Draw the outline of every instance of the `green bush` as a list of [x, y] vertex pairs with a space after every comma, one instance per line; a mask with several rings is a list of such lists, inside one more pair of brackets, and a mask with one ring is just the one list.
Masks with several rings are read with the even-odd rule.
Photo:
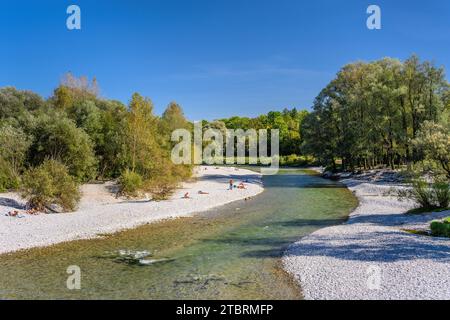
[[179, 179], [171, 175], [167, 175], [165, 176], [159, 176], [154, 178], [148, 179], [145, 183], [145, 189], [152, 194], [152, 199], [157, 201], [164, 200], [168, 199], [178, 185], [178, 181]]
[[399, 200], [407, 199], [412, 200], [416, 202], [420, 205], [420, 209], [430, 210], [435, 209], [444, 209], [449, 206], [450, 198], [450, 190], [449, 183], [444, 179], [435, 178], [433, 182], [430, 183], [421, 178], [419, 178], [412, 181], [412, 188], [410, 189], [399, 190], [397, 193]]
[[449, 207], [450, 203], [450, 186], [448, 182], [444, 180], [437, 180], [439, 181], [435, 181], [432, 185], [432, 188], [435, 198], [436, 203], [438, 204], [440, 208], [445, 208]]
[[130, 197], [138, 197], [139, 195], [139, 191], [142, 189], [143, 185], [143, 181], [142, 176], [135, 172], [128, 169], [126, 169], [121, 175], [119, 179], [119, 194]]
[[285, 166], [305, 166], [310, 165], [314, 161], [312, 157], [305, 156], [301, 156], [294, 154], [286, 156], [281, 156], [280, 161], [280, 165]]
[[434, 201], [434, 193], [432, 188], [430, 188], [429, 184], [425, 181], [422, 179], [417, 179], [413, 181], [413, 185], [412, 194], [414, 200], [416, 200], [422, 208], [435, 208]]
[[445, 219], [443, 220], [445, 221], [433, 221], [431, 224], [431, 231], [433, 236], [442, 237], [450, 237], [450, 217]]
[[9, 163], [4, 160], [0, 157], [0, 192], [4, 192], [11, 189], [17, 189], [19, 186], [20, 179], [19, 178], [13, 171]]
[[55, 205], [60, 207], [65, 211], [74, 211], [80, 199], [80, 194], [78, 186], [74, 178], [69, 175], [67, 167], [59, 162], [54, 160], [46, 160], [38, 167], [27, 170], [23, 176], [22, 189], [22, 196], [28, 200], [28, 205], [32, 208], [42, 211], [54, 210], [50, 206]]

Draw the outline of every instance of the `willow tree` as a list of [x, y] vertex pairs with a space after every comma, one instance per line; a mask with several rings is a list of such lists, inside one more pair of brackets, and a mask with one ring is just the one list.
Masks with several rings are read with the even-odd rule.
[[403, 63], [398, 60], [387, 58], [369, 63], [359, 62], [347, 65], [340, 70], [336, 77], [319, 95], [315, 101], [312, 113], [304, 123], [305, 148], [325, 163], [335, 167], [335, 159], [341, 159], [344, 169], [353, 169], [357, 167], [370, 168], [379, 165], [388, 165], [393, 168], [397, 165], [422, 160], [410, 141], [415, 139], [422, 124], [426, 121], [435, 121], [442, 117], [446, 103], [444, 97], [448, 95], [448, 84], [445, 80], [443, 68], [435, 67], [431, 62], [421, 62], [414, 56]]

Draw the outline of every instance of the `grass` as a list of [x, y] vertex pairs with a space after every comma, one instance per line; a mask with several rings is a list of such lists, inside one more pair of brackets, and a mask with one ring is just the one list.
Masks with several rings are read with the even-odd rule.
[[432, 236], [431, 233], [431, 232], [424, 230], [405, 229], [402, 229], [400, 230], [411, 234], [425, 236]]

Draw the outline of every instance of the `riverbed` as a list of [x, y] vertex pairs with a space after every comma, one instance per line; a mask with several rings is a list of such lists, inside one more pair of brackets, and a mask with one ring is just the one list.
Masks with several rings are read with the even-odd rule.
[[[48, 247], [26, 250], [0, 256], [0, 299], [302, 299], [301, 291], [297, 284], [283, 271], [280, 259], [287, 246], [300, 238], [326, 226], [341, 224], [357, 204], [357, 200], [345, 186], [339, 183], [325, 180], [306, 171], [289, 169], [280, 171], [279, 175], [263, 177], [265, 189], [263, 193], [249, 200], [242, 200], [194, 216], [150, 224], [131, 230], [105, 236], [99, 239], [74, 241]], [[150, 254], [146, 259], [158, 262], [148, 265], [133, 263], [120, 257], [120, 252], [144, 251]], [[66, 271], [69, 266], [78, 266], [81, 271], [81, 290], [69, 290], [66, 285], [68, 275]]]

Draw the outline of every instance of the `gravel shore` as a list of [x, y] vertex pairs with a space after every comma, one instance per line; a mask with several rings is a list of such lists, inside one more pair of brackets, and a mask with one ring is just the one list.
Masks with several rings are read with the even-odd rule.
[[[15, 210], [23, 213], [24, 203], [17, 194], [11, 193], [0, 194], [0, 254], [35, 247], [47, 246], [58, 243], [80, 239], [94, 238], [102, 234], [112, 233], [165, 219], [188, 216], [239, 200], [255, 196], [263, 191], [261, 176], [253, 171], [228, 167], [197, 167], [196, 172], [196, 181], [183, 184], [182, 188], [177, 190], [170, 200], [157, 202], [144, 200], [132, 200], [116, 199], [109, 189], [112, 184], [89, 184], [82, 187], [83, 197], [78, 211], [72, 213], [31, 215], [21, 214], [22, 218], [5, 216], [9, 212]], [[233, 179], [235, 184], [245, 181], [246, 189], [227, 190], [229, 179]], [[192, 199], [181, 199], [187, 191]], [[210, 194], [197, 194], [200, 190]]]
[[300, 283], [305, 299], [320, 300], [375, 300], [406, 299], [410, 300], [423, 299], [450, 299], [450, 239], [428, 237], [409, 233], [403, 230], [427, 229], [431, 220], [443, 218], [450, 215], [450, 211], [423, 215], [404, 215], [405, 212], [414, 207], [413, 202], [399, 202], [396, 197], [386, 195], [393, 188], [402, 188], [403, 186], [390, 183], [362, 181], [351, 179], [341, 181], [358, 197], [360, 204], [350, 216], [348, 222], [342, 225], [322, 229], [304, 238], [289, 247], [283, 258], [283, 266]]

